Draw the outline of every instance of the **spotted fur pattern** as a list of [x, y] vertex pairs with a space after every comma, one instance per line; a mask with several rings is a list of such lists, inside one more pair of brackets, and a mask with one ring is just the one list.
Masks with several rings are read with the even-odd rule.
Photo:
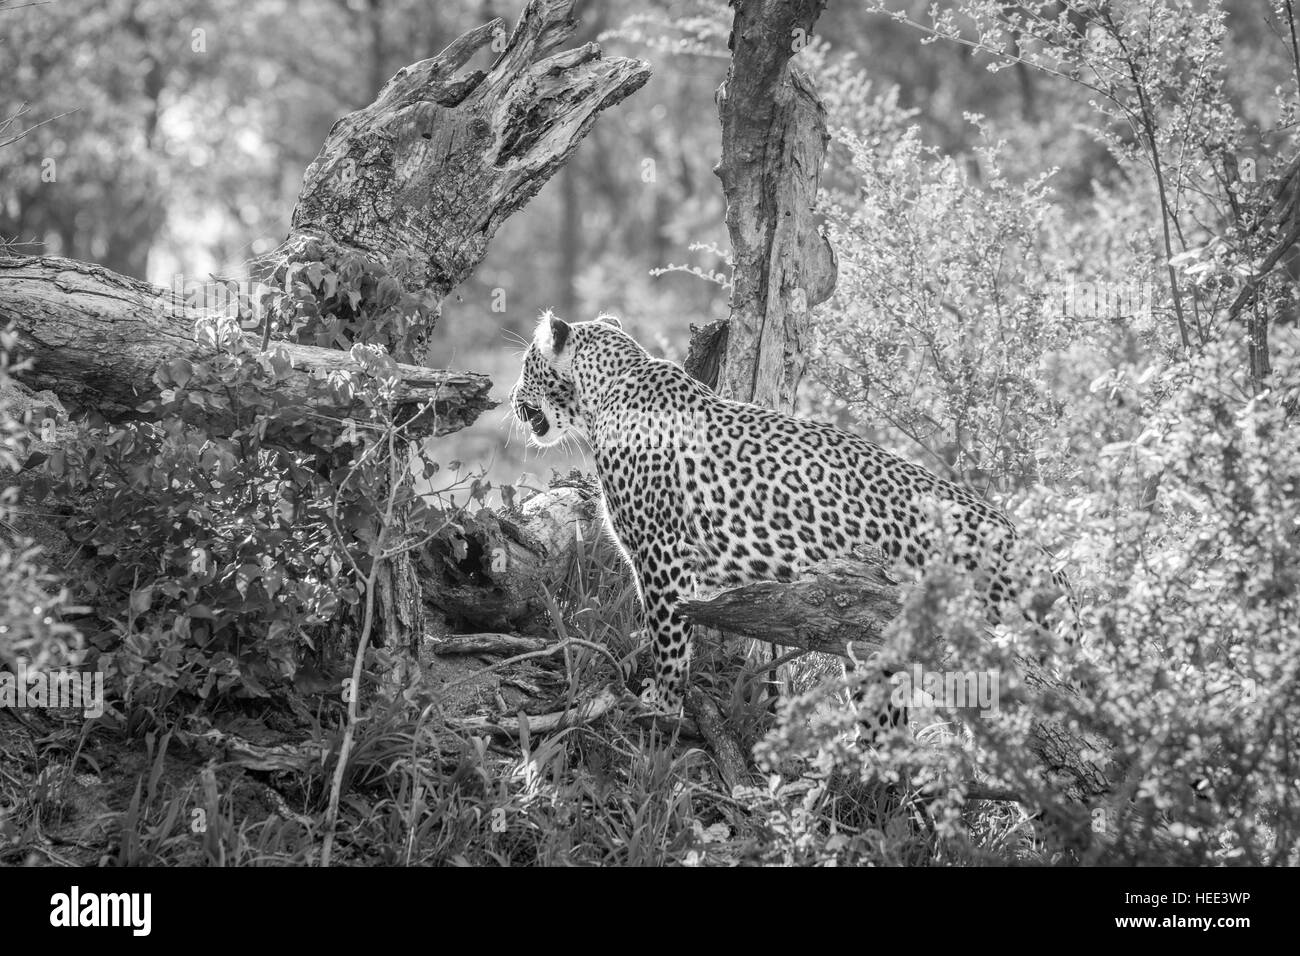
[[969, 565], [986, 569], [987, 599], [992, 610], [1011, 598], [1016, 584], [1006, 557], [1016, 533], [1009, 519], [968, 489], [945, 480], [867, 440], [827, 425], [720, 398], [673, 363], [653, 358], [611, 318], [570, 324], [547, 314], [540, 323], [511, 396], [512, 408], [538, 445], [549, 446], [571, 433], [585, 437], [592, 448], [603, 493], [608, 526], [633, 570], [653, 645], [658, 700], [670, 710], [680, 706], [691, 654], [689, 626], [677, 613], [678, 602], [694, 593], [760, 580], [787, 580], [801, 568], [832, 557], [848, 556], [857, 545], [872, 545], [901, 565], [919, 567], [933, 551], [928, 536], [935, 502], [943, 502], [964, 533]]

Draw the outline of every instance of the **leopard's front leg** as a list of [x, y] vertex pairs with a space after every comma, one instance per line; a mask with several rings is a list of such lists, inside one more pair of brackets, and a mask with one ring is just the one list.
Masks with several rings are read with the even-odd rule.
[[641, 544], [630, 554], [649, 634], [651, 638], [654, 667], [654, 685], [651, 702], [670, 713], [677, 713], [681, 710], [688, 681], [691, 650], [692, 627], [679, 613], [680, 602], [693, 593], [692, 569], [689, 561], [667, 546], [652, 542]]
[[646, 440], [622, 446], [605, 444], [596, 449], [597, 468], [604, 492], [608, 524], [633, 572], [651, 642], [654, 665], [654, 685], [649, 696], [650, 702], [673, 714], [681, 710], [689, 676], [692, 626], [679, 614], [680, 601], [693, 595], [696, 566], [679, 488], [677, 446], [652, 433], [634, 432]]

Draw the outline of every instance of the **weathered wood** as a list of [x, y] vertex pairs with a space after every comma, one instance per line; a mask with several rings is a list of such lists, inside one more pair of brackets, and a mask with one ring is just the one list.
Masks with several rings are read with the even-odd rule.
[[879, 565], [837, 559], [818, 566], [815, 571], [787, 583], [759, 582], [723, 591], [708, 599], [684, 600], [681, 611], [697, 625], [709, 626], [729, 635], [745, 636], [785, 646], [848, 657], [850, 641], [857, 656], [865, 657], [884, 648], [884, 630], [902, 608], [897, 583]]
[[307, 774], [319, 771], [326, 766], [331, 750], [326, 744], [309, 740], [268, 745], [255, 743], [239, 735], [213, 727], [195, 732], [176, 730], [176, 741], [194, 749], [210, 759], [240, 766], [246, 769], [259, 772], [287, 772]]
[[[588, 724], [609, 712], [619, 703], [620, 695], [611, 687], [606, 687], [594, 696], [581, 700], [572, 709], [524, 718], [531, 734], [549, 733], [566, 727]], [[518, 717], [473, 717], [447, 720], [448, 726], [459, 731], [473, 733], [490, 733], [517, 738], [522, 728], [522, 720]]]
[[[193, 330], [203, 311], [188, 307], [169, 292], [91, 264], [55, 257], [0, 257], [0, 324], [15, 323], [21, 350], [36, 361], [34, 370], [22, 376], [29, 387], [54, 391], [69, 409], [92, 408], [109, 418], [129, 414], [161, 390], [152, 379], [159, 368], [180, 357], [197, 363], [216, 354], [213, 346], [199, 344]], [[401, 384], [395, 391], [393, 415], [411, 423], [412, 434], [443, 435], [464, 427], [497, 403], [488, 397], [491, 379], [479, 374], [400, 365]], [[309, 380], [334, 372], [363, 370], [346, 352], [276, 341], [271, 348], [285, 353], [294, 369], [277, 387], [287, 401], [310, 405], [312, 413], [342, 423], [364, 409], [322, 406], [317, 398], [308, 401]], [[246, 340], [252, 348], [260, 348], [260, 340], [251, 334]]]
[[718, 92], [723, 152], [717, 170], [727, 203], [726, 219], [733, 252], [733, 286], [726, 335], [703, 329], [692, 346], [698, 376], [720, 365], [715, 388], [722, 396], [791, 412], [794, 408], [797, 387], [804, 372], [812, 307], [826, 300], [833, 291], [837, 272], [834, 252], [813, 217], [828, 138], [824, 108], [809, 78], [791, 65], [792, 56], [808, 41], [826, 0], [731, 0], [735, 11], [729, 45], [732, 56], [726, 79]]
[[308, 168], [292, 222], [294, 232], [339, 241], [387, 262], [401, 255], [409, 265], [408, 283], [444, 295], [467, 277], [482, 258], [499, 225], [532, 197], [568, 158], [601, 112], [639, 89], [650, 77], [649, 65], [634, 59], [604, 56], [596, 43], [553, 53], [574, 31], [573, 0], [530, 0], [499, 56], [487, 71], [460, 72], [475, 54], [506, 35], [500, 19], [467, 32], [436, 56], [402, 69], [387, 83], [372, 104], [336, 122], [316, 160]]
[[449, 528], [427, 543], [416, 555], [416, 565], [424, 585], [427, 604], [457, 626], [496, 631], [545, 632], [549, 623], [547, 588], [553, 588], [574, 550], [600, 534], [598, 503], [592, 490], [561, 486], [532, 497], [517, 510], [497, 513], [487, 508]]
[[541, 650], [555, 642], [512, 634], [480, 633], [474, 634], [454, 635], [442, 638], [435, 638], [427, 641], [426, 645], [433, 654], [442, 656], [455, 655], [494, 655], [498, 654], [513, 655]]
[[[885, 630], [902, 608], [898, 585], [879, 564], [838, 559], [822, 563], [789, 583], [761, 582], [726, 590], [708, 599], [683, 601], [680, 612], [695, 624], [714, 628], [728, 636], [749, 638], [784, 646], [861, 659], [884, 649]], [[1030, 748], [1050, 786], [1074, 800], [1087, 801], [1111, 791], [1118, 778], [1110, 744], [1092, 732], [1076, 730], [1052, 716], [1058, 701], [1080, 701], [1080, 691], [1037, 661], [1018, 656], [1013, 659], [1023, 704], [1044, 715], [1032, 721]]]
[[712, 699], [700, 687], [690, 687], [685, 695], [685, 710], [692, 718], [700, 734], [709, 745], [724, 783], [729, 791], [746, 780], [750, 773], [749, 763], [743, 750]]

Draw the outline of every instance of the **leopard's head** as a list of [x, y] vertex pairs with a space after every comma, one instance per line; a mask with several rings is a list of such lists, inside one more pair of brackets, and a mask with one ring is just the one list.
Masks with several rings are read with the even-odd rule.
[[547, 311], [541, 318], [523, 361], [520, 377], [510, 392], [510, 402], [515, 415], [528, 428], [531, 440], [539, 446], [552, 446], [573, 432], [586, 435], [586, 403], [592, 399], [607, 376], [624, 367], [632, 357], [645, 354], [614, 317], [605, 315], [588, 322], [568, 323]]

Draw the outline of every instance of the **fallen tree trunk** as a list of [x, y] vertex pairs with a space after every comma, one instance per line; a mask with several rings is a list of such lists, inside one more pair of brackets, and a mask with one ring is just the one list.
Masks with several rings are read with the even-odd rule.
[[[902, 609], [898, 584], [889, 578], [882, 565], [844, 560], [824, 562], [790, 583], [762, 582], [726, 590], [707, 600], [687, 600], [680, 612], [698, 626], [710, 627], [729, 637], [745, 637], [782, 646], [861, 659], [885, 648], [885, 630]], [[1050, 716], [1034, 716], [1031, 732], [1031, 749], [1050, 788], [1082, 803], [1111, 792], [1117, 781], [1111, 746], [1097, 735], [1071, 728], [1066, 722]], [[1055, 714], [1059, 703], [1080, 700], [1079, 691], [1038, 662], [1018, 656], [1014, 661], [1020, 686], [1019, 699], [1037, 715]]]
[[[91, 408], [110, 419], [131, 414], [146, 400], [161, 391], [152, 378], [158, 369], [178, 358], [197, 363], [215, 355], [215, 350], [198, 342], [193, 329], [203, 310], [188, 308], [169, 292], [90, 264], [54, 257], [0, 258], [0, 326], [14, 322], [22, 352], [35, 361], [35, 369], [22, 377], [34, 390], [53, 390], [71, 412]], [[399, 364], [400, 379], [391, 413], [417, 433], [438, 436], [471, 424], [481, 412], [498, 404], [488, 396], [492, 381], [484, 375]], [[315, 413], [343, 424], [352, 418], [353, 408], [321, 406], [318, 398], [307, 399], [310, 380], [333, 372], [362, 370], [346, 351], [275, 341], [271, 349], [286, 354], [294, 368], [278, 385], [286, 400], [310, 406]], [[249, 335], [249, 346], [260, 348], [258, 337]]]

